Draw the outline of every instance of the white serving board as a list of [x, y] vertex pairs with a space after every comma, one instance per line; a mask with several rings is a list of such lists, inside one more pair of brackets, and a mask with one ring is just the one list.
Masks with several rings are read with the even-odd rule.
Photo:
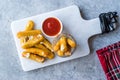
[[[79, 8], [75, 5], [72, 6], [57, 10], [47, 13], [41, 14], [39, 15], [26, 18], [12, 22], [11, 26], [13, 34], [17, 48], [18, 53], [21, 63], [22, 67], [24, 71], [27, 71], [35, 69], [40, 68], [51, 65], [59, 63], [70, 60], [81, 57], [88, 55], [90, 51], [88, 44], [88, 38], [92, 36], [93, 35], [101, 33], [101, 30], [99, 20], [98, 18], [90, 20], [86, 20], [82, 19], [81, 15], [80, 14]], [[65, 32], [69, 33], [73, 36], [77, 43], [77, 47], [72, 56], [64, 58], [62, 58], [57, 56], [56, 55], [54, 59], [45, 61], [44, 63], [38, 63], [36, 62], [22, 57], [21, 54], [23, 52], [23, 48], [22, 50], [19, 39], [16, 36], [16, 34], [20, 31], [24, 30], [25, 26], [29, 20], [33, 20], [35, 23], [35, 28], [37, 29], [41, 29], [42, 23], [42, 21], [47, 17], [51, 17], [49, 16], [54, 16], [59, 18], [62, 22], [64, 27], [63, 32]], [[52, 39], [49, 40], [52, 41]]]

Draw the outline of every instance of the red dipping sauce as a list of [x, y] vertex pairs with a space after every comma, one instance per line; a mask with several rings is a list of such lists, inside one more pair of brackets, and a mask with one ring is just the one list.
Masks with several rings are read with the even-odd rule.
[[58, 34], [61, 30], [61, 24], [59, 20], [53, 17], [50, 17], [48, 18], [43, 22], [42, 27], [43, 30], [46, 35], [50, 36], [54, 36]]

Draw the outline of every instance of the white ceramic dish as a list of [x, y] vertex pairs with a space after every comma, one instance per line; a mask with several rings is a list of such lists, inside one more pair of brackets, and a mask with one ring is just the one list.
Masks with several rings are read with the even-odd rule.
[[[18, 53], [21, 63], [22, 67], [24, 71], [34, 70], [35, 69], [40, 68], [51, 65], [59, 63], [70, 60], [74, 59], [88, 55], [90, 51], [89, 49], [88, 42], [88, 38], [92, 36], [93, 35], [101, 33], [100, 22], [99, 23], [99, 18], [94, 19], [90, 20], [86, 20], [82, 19], [81, 15], [80, 17], [80, 12], [78, 7], [75, 5], [65, 8], [57, 10], [47, 13], [41, 14], [39, 15], [26, 18], [12, 22], [11, 26], [13, 34], [17, 48]], [[29, 20], [33, 20], [34, 21], [36, 26], [35, 28], [37, 29], [41, 29], [42, 27], [42, 21], [48, 17], [50, 16], [55, 16], [59, 18], [62, 22], [64, 26], [63, 33], [65, 32], [66, 33], [70, 33], [74, 38], [77, 43], [77, 47], [73, 54], [69, 57], [63, 58], [56, 56], [54, 59], [45, 61], [44, 63], [38, 63], [36, 62], [22, 57], [21, 54], [23, 51], [23, 49], [21, 48], [19, 39], [16, 36], [17, 32], [24, 30], [26, 24]], [[54, 39], [48, 38], [51, 41]]]
[[[44, 20], [43, 20], [42, 24], [42, 28], [41, 29], [43, 34], [46, 36], [50, 38], [54, 38], [58, 36], [58, 35], [62, 33], [63, 28], [63, 24], [62, 24], [61, 20], [54, 16], [49, 16], [49, 17]], [[60, 28], [61, 26], [59, 33], [55, 34], [57, 35], [51, 36], [48, 35], [44, 32], [43, 28], [43, 24], [46, 19], [48, 19], [49, 18], [54, 18], [58, 20], [60, 24]]]

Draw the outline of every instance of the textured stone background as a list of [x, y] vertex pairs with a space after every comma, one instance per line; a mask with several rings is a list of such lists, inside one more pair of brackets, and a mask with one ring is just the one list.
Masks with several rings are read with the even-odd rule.
[[98, 16], [101, 12], [116, 11], [117, 11], [120, 16], [120, 0], [0, 0], [0, 46], [0, 80], [105, 80], [105, 77], [97, 57], [95, 52], [96, 50], [105, 46], [109, 44], [111, 44], [120, 40], [120, 28], [118, 27], [115, 31], [108, 34], [94, 36], [89, 40], [91, 52], [91, 54], [85, 57], [69, 61], [59, 64], [54, 65], [40, 69], [28, 72], [23, 72], [20, 63], [17, 53], [16, 47], [13, 38], [10, 25], [13, 20], [21, 19], [27, 17], [35, 15], [42, 13], [51, 11], [57, 9], [69, 6], [74, 4], [78, 5], [83, 15], [83, 18], [86, 19], [90, 19], [98, 17]]

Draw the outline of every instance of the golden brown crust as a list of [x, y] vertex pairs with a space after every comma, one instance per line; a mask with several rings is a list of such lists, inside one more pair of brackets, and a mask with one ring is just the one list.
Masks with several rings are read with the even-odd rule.
[[26, 36], [32, 36], [36, 35], [41, 34], [41, 30], [32, 30], [28, 31], [21, 31], [17, 33], [17, 37], [20, 38]]
[[59, 50], [58, 49], [57, 54], [58, 56], [63, 57], [64, 55], [63, 51]]
[[48, 56], [49, 59], [53, 59], [54, 57], [54, 53], [52, 52], [44, 46], [42, 44], [38, 44], [36, 45], [35, 46], [35, 47], [43, 50], [49, 53]]
[[22, 54], [23, 57], [33, 60], [39, 62], [43, 63], [45, 60], [45, 58], [32, 53], [29, 53], [24, 51]]
[[37, 37], [33, 39], [29, 40], [25, 43], [22, 44], [22, 48], [25, 49], [30, 48], [39, 43], [42, 41], [43, 41], [44, 37], [43, 39], [43, 36], [42, 36], [38, 38]]
[[59, 50], [60, 48], [60, 39], [53, 47], [53, 49], [55, 52]]
[[42, 44], [48, 48], [51, 52], [53, 52], [52, 45], [48, 40], [44, 38], [43, 42], [40, 43]]
[[25, 28], [25, 31], [33, 30], [34, 26], [34, 22], [31, 20], [29, 20]]
[[68, 38], [67, 41], [68, 44], [73, 48], [77, 47], [76, 46], [76, 43], [72, 40]]
[[35, 48], [29, 48], [24, 50], [29, 53], [33, 53], [46, 58], [50, 58], [48, 57], [49, 53], [41, 49]]
[[60, 38], [60, 49], [62, 52], [66, 52], [67, 50], [67, 38], [63, 36], [63, 37]]

